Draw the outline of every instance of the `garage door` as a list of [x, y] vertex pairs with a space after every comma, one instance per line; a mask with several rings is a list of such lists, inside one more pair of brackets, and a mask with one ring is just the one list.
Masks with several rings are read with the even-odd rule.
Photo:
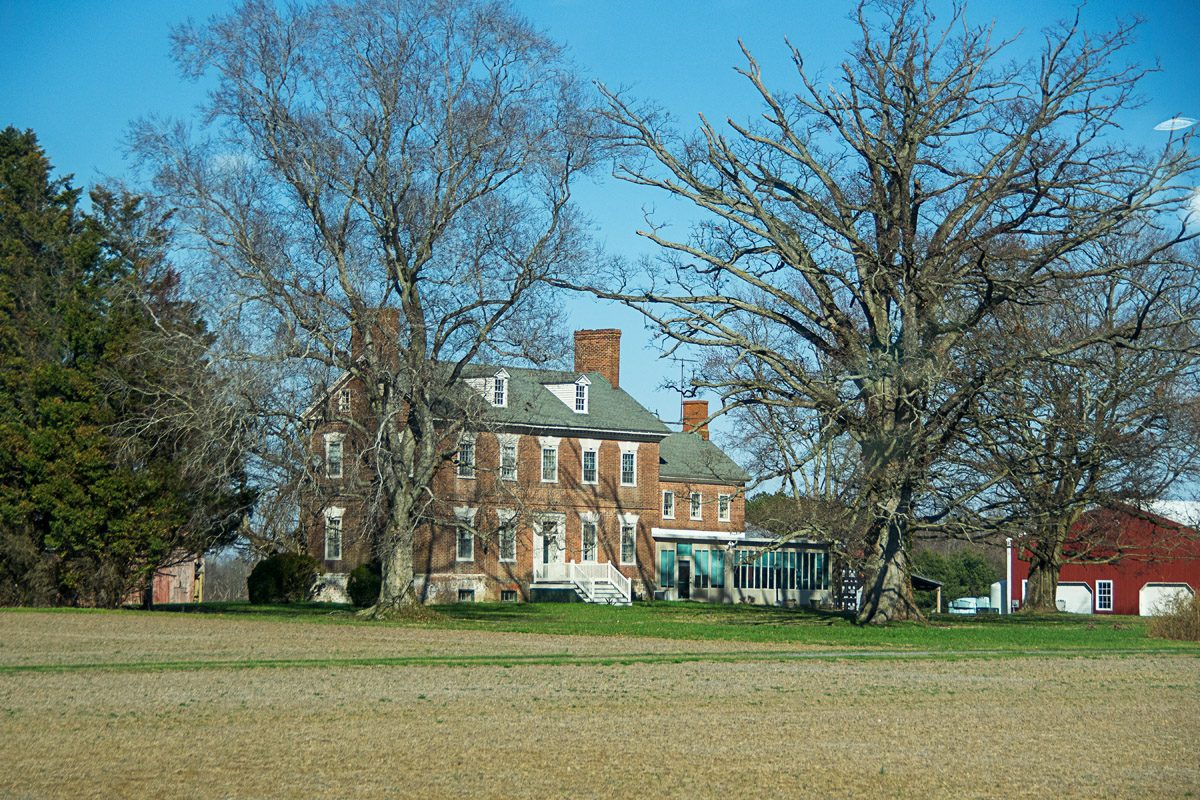
[[1091, 614], [1093, 610], [1092, 588], [1086, 583], [1059, 583], [1057, 588], [1056, 599], [1058, 609], [1069, 613], [1086, 614]]
[[1139, 592], [1139, 614], [1144, 617], [1163, 613], [1169, 610], [1174, 602], [1178, 599], [1191, 597], [1194, 593], [1191, 587], [1185, 583], [1146, 583]]

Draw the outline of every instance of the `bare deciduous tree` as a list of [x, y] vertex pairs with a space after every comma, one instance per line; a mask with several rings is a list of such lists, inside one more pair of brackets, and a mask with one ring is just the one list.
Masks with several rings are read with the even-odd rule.
[[[1155, 558], [1154, 543], [1138, 542], [1141, 553], [1125, 552], [1107, 529], [1084, 530], [1075, 524], [1089, 507], [1112, 502], [1141, 503], [1159, 498], [1182, 477], [1193, 476], [1200, 463], [1200, 432], [1197, 428], [1197, 379], [1200, 375], [1200, 343], [1195, 326], [1197, 306], [1196, 265], [1180, 253], [1166, 253], [1157, 265], [1056, 292], [1052, 302], [1013, 310], [996, 325], [997, 348], [1004, 357], [1062, 343], [1094, 338], [1102, 340], [1049, 360], [1029, 361], [990, 383], [977, 406], [963, 442], [963, 460], [979, 477], [965, 482], [984, 487], [986, 526], [1024, 533], [1017, 541], [1031, 559], [1025, 610], [1054, 612], [1059, 571], [1063, 563], [1100, 563], [1124, 558]], [[1121, 236], [1102, 249], [1101, 258], [1124, 262], [1139, 243]], [[1151, 287], [1157, 302], [1148, 307], [1141, 287]], [[1106, 332], [1132, 330], [1135, 335], [1111, 337]], [[1165, 543], [1158, 557], [1169, 558]]]
[[343, 373], [364, 389], [366, 412], [339, 418], [369, 451], [362, 460], [373, 472], [371, 508], [384, 572], [378, 615], [412, 600], [414, 531], [435, 509], [434, 476], [457, 453], [459, 434], [470, 423], [462, 371], [473, 360], [499, 355], [539, 359], [556, 340], [556, 313], [542, 290], [546, 277], [567, 275], [587, 252], [570, 200], [570, 183], [595, 157], [580, 87], [561, 50], [500, 2], [357, 0], [281, 8], [269, 2], [247, 2], [229, 15], [176, 30], [175, 53], [186, 75], [216, 77], [199, 129], [148, 123], [136, 132], [136, 147], [155, 167], [157, 185], [174, 203], [214, 281], [221, 329], [232, 355], [270, 376], [272, 395], [256, 411], [279, 421], [263, 469], [312, 460], [299, 412]]
[[[849, 436], [858, 451], [858, 518], [854, 526], [865, 556], [867, 578], [860, 621], [873, 623], [920, 615], [912, 601], [908, 553], [914, 528], [936, 524], [949, 510], [928, 507], [930, 473], [959, 435], [980, 391], [1014, 366], [973, 355], [973, 347], [997, 313], [1014, 302], [1035, 302], [1046, 283], [1067, 284], [1153, 259], [1154, 248], [1130, 256], [1130, 265], [1097, 267], [1085, 255], [1090, 244], [1118, 229], [1164, 226], [1157, 248], [1188, 236], [1177, 214], [1191, 192], [1181, 178], [1197, 163], [1177, 141], [1157, 155], [1143, 155], [1115, 138], [1117, 115], [1131, 104], [1142, 69], [1124, 65], [1121, 54], [1134, 32], [1128, 25], [1096, 37], [1083, 32], [1077, 18], [1045, 33], [1039, 57], [1024, 63], [1010, 59], [990, 28], [968, 25], [960, 8], [943, 24], [919, 1], [897, 0], [859, 5], [861, 37], [831, 83], [814, 76], [798, 49], [792, 48], [798, 88], [774, 91], [749, 51], [740, 70], [764, 109], [757, 120], [720, 127], [702, 118], [694, 136], [677, 135], [660, 114], [609, 91], [607, 113], [627, 150], [617, 176], [689, 202], [703, 217], [683, 239], [654, 224], [640, 233], [661, 248], [662, 260], [639, 275], [613, 275], [616, 284], [575, 285], [642, 310], [672, 346], [718, 348], [735, 368], [697, 383], [723, 396], [726, 408], [768, 406], [814, 413], [835, 437]], [[1022, 358], [1070, 352], [1082, 342], [1064, 342]]]

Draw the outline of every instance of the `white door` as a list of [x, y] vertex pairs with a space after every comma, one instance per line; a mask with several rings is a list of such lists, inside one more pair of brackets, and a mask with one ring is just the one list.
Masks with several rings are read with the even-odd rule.
[[1091, 586], [1084, 583], [1059, 583], [1056, 595], [1056, 602], [1059, 610], [1070, 613], [1089, 614], [1093, 612], [1093, 599]]
[[1175, 602], [1179, 599], [1185, 600], [1195, 594], [1189, 584], [1181, 583], [1148, 583], [1139, 590], [1139, 615], [1148, 616], [1165, 613], [1171, 609]]
[[565, 558], [566, 553], [565, 542], [565, 520], [543, 519], [536, 522], [534, 528], [534, 581], [566, 581]]

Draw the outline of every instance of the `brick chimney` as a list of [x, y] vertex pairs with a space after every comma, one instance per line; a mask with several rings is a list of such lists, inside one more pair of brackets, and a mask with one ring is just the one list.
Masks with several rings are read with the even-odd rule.
[[683, 400], [683, 431], [688, 432], [696, 431], [705, 440], [709, 439], [708, 425], [705, 421], [708, 416], [708, 400]]
[[352, 324], [351, 333], [351, 361], [357, 361], [363, 353], [363, 332], [369, 328], [373, 347], [376, 353], [384, 353], [395, 356], [398, 350], [397, 343], [399, 332], [399, 309], [386, 307], [366, 310], [360, 324]]
[[574, 333], [575, 351], [574, 367], [576, 372], [598, 372], [615, 388], [619, 388], [620, 343], [621, 331], [617, 329], [600, 329], [596, 330], [579, 330]]

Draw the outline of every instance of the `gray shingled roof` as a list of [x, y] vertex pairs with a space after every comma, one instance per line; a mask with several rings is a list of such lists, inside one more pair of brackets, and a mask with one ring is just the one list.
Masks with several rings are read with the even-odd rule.
[[713, 443], [697, 433], [671, 433], [660, 443], [660, 477], [666, 479], [693, 480], [703, 482], [743, 483], [749, 480], [749, 475]]
[[[486, 409], [487, 417], [497, 423], [542, 428], [559, 428], [665, 435], [671, 432], [656, 416], [622, 390], [616, 389], [598, 372], [579, 373], [566, 371], [503, 367], [509, 376], [509, 392], [507, 408], [490, 407]], [[579, 414], [553, 395], [544, 385], [573, 383], [585, 373], [590, 381], [588, 413]], [[472, 365], [464, 369], [464, 378], [494, 376], [502, 367], [484, 365]]]

